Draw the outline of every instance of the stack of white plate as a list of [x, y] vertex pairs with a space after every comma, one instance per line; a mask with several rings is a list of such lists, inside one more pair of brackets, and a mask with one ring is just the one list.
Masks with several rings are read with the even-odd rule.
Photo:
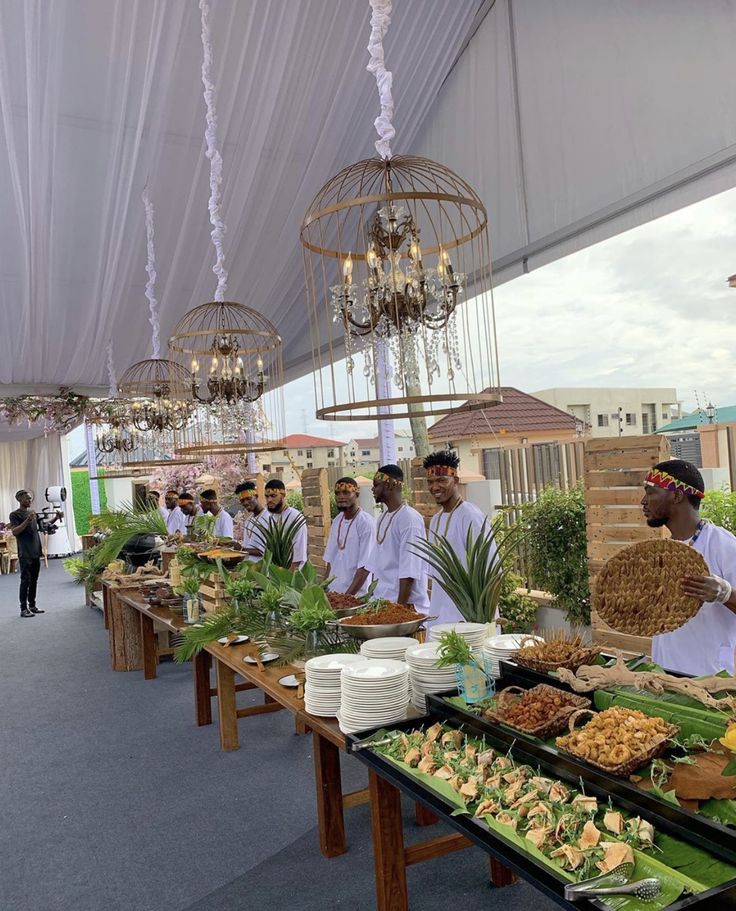
[[407, 649], [417, 644], [417, 640], [411, 637], [382, 637], [384, 638], [371, 639], [365, 640], [361, 646], [360, 651], [361, 655], [367, 658], [388, 659], [404, 661]]
[[305, 664], [305, 710], [310, 714], [326, 717], [336, 716], [340, 708], [341, 688], [340, 675], [343, 667], [366, 661], [360, 655], [339, 653], [319, 656], [309, 659]]
[[463, 637], [467, 642], [471, 649], [480, 649], [488, 635], [488, 625], [483, 623], [459, 622], [452, 622], [433, 625], [429, 630], [429, 641], [438, 641], [442, 635], [448, 632], [453, 631]]
[[409, 673], [405, 662], [388, 659], [362, 659], [358, 662], [344, 666], [341, 673], [341, 698], [338, 718], [340, 729], [346, 733], [377, 727], [405, 719], [409, 701]]
[[457, 689], [457, 684], [454, 666], [437, 667], [439, 642], [428, 642], [408, 649], [406, 655], [406, 661], [408, 665], [411, 685], [412, 701], [416, 708], [422, 712], [426, 712], [426, 694], [439, 693]]
[[[500, 676], [499, 660], [507, 659], [516, 651], [521, 647], [522, 640], [529, 638], [529, 634], [504, 634], [487, 639], [482, 645], [482, 650], [486, 663], [490, 665], [490, 670], [494, 677]], [[539, 637], [531, 637], [540, 642], [545, 641]]]

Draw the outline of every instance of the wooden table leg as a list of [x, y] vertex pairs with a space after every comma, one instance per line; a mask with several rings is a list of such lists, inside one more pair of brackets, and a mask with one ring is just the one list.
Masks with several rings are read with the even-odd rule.
[[408, 911], [408, 900], [400, 791], [369, 768], [369, 787], [371, 803], [372, 834], [374, 857], [376, 888], [376, 911]]
[[196, 719], [198, 726], [208, 725], [212, 723], [212, 717], [210, 687], [210, 674], [212, 662], [211, 655], [205, 651], [201, 651], [192, 658], [192, 665], [194, 686]]
[[417, 801], [415, 804], [415, 818], [417, 826], [428, 826], [436, 824], [439, 820], [439, 817], [433, 812]]
[[218, 712], [221, 750], [228, 751], [239, 749], [238, 722], [235, 683], [235, 672], [221, 661], [215, 659], [218, 696]]
[[337, 746], [321, 736], [315, 731], [313, 735], [313, 743], [320, 846], [321, 853], [328, 858], [340, 855], [346, 851], [340, 764], [340, 752]]
[[496, 858], [491, 856], [489, 857], [490, 873], [490, 878], [493, 885], [499, 888], [515, 884], [518, 880], [517, 875]]
[[147, 615], [140, 613], [141, 639], [143, 658], [144, 679], [155, 679], [157, 675], [157, 666], [158, 662], [157, 647], [157, 638], [154, 629], [154, 620]]

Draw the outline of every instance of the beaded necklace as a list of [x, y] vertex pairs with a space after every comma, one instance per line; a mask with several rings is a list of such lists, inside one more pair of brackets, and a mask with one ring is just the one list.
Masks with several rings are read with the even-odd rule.
[[707, 522], [705, 519], [700, 519], [695, 532], [689, 540], [688, 542], [688, 546], [692, 547], [700, 536]]
[[[444, 531], [442, 537], [446, 538], [453, 515], [456, 509], [464, 502], [462, 498], [458, 498], [457, 502], [447, 514]], [[434, 532], [435, 538], [440, 537], [439, 529], [442, 513], [438, 514], [437, 528]]]
[[358, 509], [352, 519], [349, 520], [348, 528], [342, 543], [340, 541], [340, 533], [345, 520], [345, 514], [341, 513], [340, 521], [337, 528], [337, 545], [339, 550], [342, 551], [345, 549], [350, 532], [355, 519], [360, 511], [360, 509]]
[[[397, 509], [390, 513], [384, 513], [380, 518], [377, 526], [376, 535], [376, 540], [378, 544], [383, 544], [394, 520], [396, 516], [403, 508], [406, 503], [402, 503]], [[381, 538], [382, 524], [387, 514], [391, 516], [390, 517], [382, 537]]]

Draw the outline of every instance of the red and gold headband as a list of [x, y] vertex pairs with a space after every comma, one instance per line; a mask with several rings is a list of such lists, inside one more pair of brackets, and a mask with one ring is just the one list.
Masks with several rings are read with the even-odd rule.
[[355, 481], [342, 481], [336, 483], [334, 489], [335, 493], [342, 492], [356, 492], [359, 490], [358, 485]]
[[431, 465], [426, 470], [428, 478], [435, 477], [440, 477], [444, 476], [457, 477], [458, 475], [457, 469], [451, 466], [445, 465]]
[[374, 482], [381, 482], [389, 485], [390, 486], [401, 486], [403, 482], [402, 481], [387, 474], [381, 471], [377, 471], [373, 477]]
[[686, 494], [701, 498], [705, 496], [704, 492], [676, 478], [670, 474], [659, 469], [651, 469], [647, 475], [645, 481], [645, 485], [654, 486], [667, 490], [674, 491], [680, 490]]

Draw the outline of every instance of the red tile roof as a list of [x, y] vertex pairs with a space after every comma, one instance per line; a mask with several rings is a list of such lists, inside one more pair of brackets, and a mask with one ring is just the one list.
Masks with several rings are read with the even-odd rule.
[[285, 448], [297, 448], [308, 447], [312, 448], [325, 447], [333, 448], [346, 446], [344, 442], [331, 439], [317, 437], [305, 434], [291, 434], [284, 437]]
[[503, 432], [522, 432], [552, 430], [575, 430], [577, 419], [571, 414], [546, 403], [513, 387], [501, 387], [503, 402], [498, 405], [475, 411], [459, 412], [446, 415], [429, 428], [428, 433], [431, 438], [451, 441], [459, 438], [486, 436]]

